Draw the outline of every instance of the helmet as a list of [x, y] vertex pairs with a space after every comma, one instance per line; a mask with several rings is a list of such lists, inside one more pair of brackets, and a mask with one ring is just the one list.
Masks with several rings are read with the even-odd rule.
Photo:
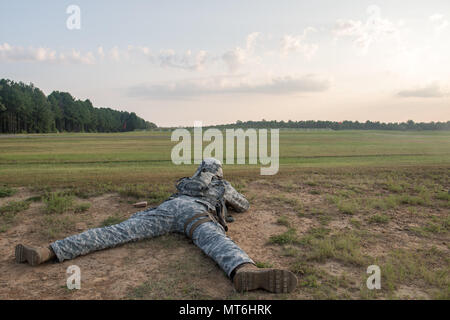
[[203, 172], [208, 172], [214, 174], [214, 176], [222, 180], [223, 176], [222, 163], [218, 160], [214, 158], [205, 158], [199, 166], [192, 178], [197, 177]]

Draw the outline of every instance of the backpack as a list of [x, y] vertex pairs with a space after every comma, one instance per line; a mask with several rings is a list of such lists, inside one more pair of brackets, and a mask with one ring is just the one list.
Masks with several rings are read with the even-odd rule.
[[173, 196], [185, 195], [197, 198], [202, 202], [207, 202], [214, 210], [216, 221], [221, 224], [226, 232], [228, 229], [225, 219], [227, 212], [224, 199], [225, 187], [224, 182], [221, 180], [213, 178], [209, 184], [197, 178], [186, 177], [178, 180], [176, 184], [177, 193]]

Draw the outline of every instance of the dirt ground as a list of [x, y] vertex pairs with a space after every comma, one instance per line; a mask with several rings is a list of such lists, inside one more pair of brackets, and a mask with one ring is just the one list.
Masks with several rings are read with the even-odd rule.
[[[448, 224], [442, 232], [421, 234], [412, 231], [427, 225], [432, 216], [448, 220], [449, 211], [447, 201], [436, 205], [399, 205], [392, 208], [375, 209], [358, 207], [350, 214], [330, 201], [329, 196], [342, 186], [339, 178], [328, 180], [319, 174], [315, 180], [293, 177], [276, 182], [261, 179], [240, 181], [242, 192], [250, 199], [251, 209], [244, 214], [234, 214], [235, 222], [229, 224], [229, 236], [261, 266], [286, 268], [295, 271], [299, 279], [299, 287], [291, 294], [276, 295], [261, 291], [239, 294], [235, 292], [230, 281], [217, 265], [182, 235], [173, 234], [133, 243], [94, 253], [61, 263], [48, 263], [35, 267], [14, 263], [14, 246], [20, 243], [39, 246], [47, 245], [57, 239], [101, 225], [108, 218], [126, 219], [138, 210], [131, 205], [133, 201], [114, 193], [108, 193], [86, 199], [76, 199], [79, 203], [88, 202], [92, 205], [86, 212], [76, 213], [72, 211], [51, 215], [43, 213], [45, 204], [41, 201], [31, 202], [30, 207], [15, 216], [15, 223], [0, 235], [0, 299], [260, 299], [350, 299], [373, 298], [426, 299], [438, 297], [448, 299], [449, 283], [449, 241]], [[385, 287], [379, 292], [370, 292], [365, 287], [367, 265], [375, 261], [391, 272], [381, 282]], [[380, 197], [390, 193], [382, 188], [376, 191], [377, 181], [351, 177], [354, 186], [358, 180], [359, 192]], [[68, 290], [66, 286], [67, 268], [75, 264], [81, 268], [81, 290]], [[0, 199], [0, 207], [11, 201], [26, 200], [41, 193], [20, 187], [15, 195]], [[437, 267], [436, 273], [426, 274], [428, 265], [423, 265], [415, 254], [427, 250], [431, 265]], [[384, 223], [368, 223], [368, 211], [373, 215], [379, 211], [389, 215], [389, 221]], [[403, 263], [403, 258], [415, 265], [400, 275], [395, 273], [396, 264]], [[274, 237], [285, 234], [292, 229], [295, 237], [277, 241]], [[337, 238], [333, 251], [326, 246], [335, 234], [342, 238]]]

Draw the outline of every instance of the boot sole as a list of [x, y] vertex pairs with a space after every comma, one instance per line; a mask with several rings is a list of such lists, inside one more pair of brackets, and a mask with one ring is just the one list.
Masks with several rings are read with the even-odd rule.
[[237, 273], [233, 281], [237, 291], [241, 292], [259, 289], [263, 289], [275, 293], [288, 293], [293, 291], [297, 285], [297, 278], [293, 273], [287, 270], [275, 269], [257, 269], [253, 270], [247, 270]]
[[37, 252], [33, 249], [24, 245], [20, 244], [15, 247], [15, 261], [18, 263], [22, 263], [27, 262], [32, 266], [38, 265], [40, 261], [39, 260], [39, 256]]

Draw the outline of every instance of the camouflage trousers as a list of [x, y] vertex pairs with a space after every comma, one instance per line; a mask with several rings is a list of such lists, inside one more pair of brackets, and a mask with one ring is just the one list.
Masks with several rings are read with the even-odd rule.
[[[124, 222], [115, 225], [94, 229], [53, 242], [51, 246], [60, 262], [95, 251], [113, 247], [125, 243], [159, 236], [171, 232], [185, 233], [185, 223], [195, 215], [205, 212], [207, 208], [204, 204], [197, 202], [194, 197], [182, 196], [162, 203], [159, 207], [138, 212]], [[251, 258], [227, 236], [222, 226], [213, 221], [200, 224], [194, 231], [192, 235], [193, 242], [206, 254], [214, 260], [229, 276], [236, 267], [244, 263], [254, 263]], [[196, 218], [187, 225], [186, 233], [189, 234], [190, 229], [200, 218]]]

